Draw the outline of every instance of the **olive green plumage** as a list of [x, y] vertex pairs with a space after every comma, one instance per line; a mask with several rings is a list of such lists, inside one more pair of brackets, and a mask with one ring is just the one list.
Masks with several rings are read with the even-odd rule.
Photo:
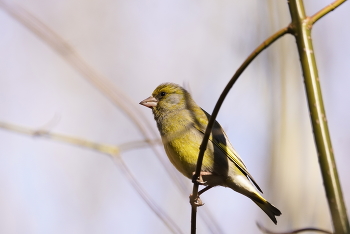
[[[158, 86], [154, 91], [152, 96], [139, 103], [150, 108], [151, 108], [159, 130], [165, 150], [171, 163], [185, 176], [191, 179], [195, 171], [200, 145], [210, 117], [211, 116], [207, 113], [196, 104], [189, 93], [179, 85], [171, 83], [165, 83]], [[281, 215], [280, 211], [261, 196], [257, 190], [262, 192], [252, 176], [248, 171], [242, 160], [229, 142], [228, 137], [216, 120], [203, 159], [202, 170], [203, 174], [202, 176], [203, 180], [207, 186], [221, 186], [228, 187], [252, 199], [270, 218], [276, 224], [277, 222], [275, 216]]]

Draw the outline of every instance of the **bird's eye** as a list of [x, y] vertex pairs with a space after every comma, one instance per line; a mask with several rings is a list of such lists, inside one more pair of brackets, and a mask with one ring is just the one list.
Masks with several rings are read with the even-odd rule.
[[161, 92], [160, 94], [161, 96], [165, 96], [167, 94], [165, 92]]

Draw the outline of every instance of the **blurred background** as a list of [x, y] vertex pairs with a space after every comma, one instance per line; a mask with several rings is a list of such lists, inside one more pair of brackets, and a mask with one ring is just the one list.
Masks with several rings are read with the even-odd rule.
[[[267, 37], [290, 22], [287, 1], [268, 1], [150, 0], [146, 1], [94, 0], [25, 0], [8, 1], [0, 0], [0, 121], [86, 139], [95, 142], [118, 146], [130, 142], [159, 138], [151, 110], [137, 104], [150, 95], [156, 86], [166, 81], [185, 85], [202, 108], [211, 113], [222, 90], [245, 58]], [[153, 233], [190, 232], [190, 208], [188, 197], [192, 190], [192, 183], [172, 168], [161, 146], [133, 148], [121, 153], [122, 160], [113, 161], [110, 157], [95, 151], [47, 139], [25, 135], [0, 129], [0, 233], [36, 234]], [[276, 232], [311, 226], [332, 230], [329, 212], [318, 163], [307, 106], [301, 71], [294, 38], [288, 34], [261, 54], [246, 70], [231, 90], [217, 118], [250, 171], [264, 192], [264, 197], [282, 211], [277, 226], [249, 199], [226, 188], [214, 188], [201, 196], [205, 206], [198, 208], [197, 233], [259, 233], [256, 221]], [[350, 20], [350, 4], [346, 3], [316, 23], [313, 29], [313, 40], [329, 127], [345, 201], [349, 210], [350, 203], [349, 158], [350, 143], [350, 83], [349, 74], [350, 34], [348, 27]], [[129, 170], [153, 204], [165, 213], [162, 217], [175, 223], [166, 225], [137, 192], [125, 168]], [[306, 14], [311, 15], [332, 2], [328, 0], [317, 1], [305, 0]], [[104, 91], [96, 86], [96, 82], [105, 84]]]

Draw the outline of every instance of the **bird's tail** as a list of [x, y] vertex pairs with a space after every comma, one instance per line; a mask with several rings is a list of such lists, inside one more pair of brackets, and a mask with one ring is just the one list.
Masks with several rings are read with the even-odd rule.
[[259, 199], [259, 201], [252, 199], [270, 218], [276, 225], [277, 223], [277, 221], [275, 216], [279, 216], [281, 215], [281, 211], [274, 206], [270, 203], [264, 199], [264, 200]]
[[236, 178], [232, 177], [228, 177], [232, 180], [227, 180], [227, 186], [236, 191], [248, 197], [258, 205], [270, 218], [277, 225], [277, 221], [276, 216], [280, 216], [281, 214], [280, 210], [278, 209], [270, 203], [262, 196], [248, 179], [248, 178], [243, 180], [241, 176], [236, 176]]

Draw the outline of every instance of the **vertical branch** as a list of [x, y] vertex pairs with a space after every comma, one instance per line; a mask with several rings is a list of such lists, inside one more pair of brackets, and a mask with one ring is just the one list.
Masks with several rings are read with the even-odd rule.
[[[318, 72], [316, 64], [312, 41], [311, 34], [312, 24], [319, 18], [315, 17], [312, 21], [312, 18], [306, 16], [302, 0], [292, 0], [288, 1], [292, 22], [290, 27], [295, 37], [297, 45], [303, 73], [308, 104], [310, 112], [313, 131], [322, 175], [326, 194], [331, 213], [335, 233], [340, 234], [350, 233], [350, 230], [341, 188], [339, 180], [329, 133], [325, 111], [322, 98]], [[325, 15], [324, 11], [321, 15]]]

